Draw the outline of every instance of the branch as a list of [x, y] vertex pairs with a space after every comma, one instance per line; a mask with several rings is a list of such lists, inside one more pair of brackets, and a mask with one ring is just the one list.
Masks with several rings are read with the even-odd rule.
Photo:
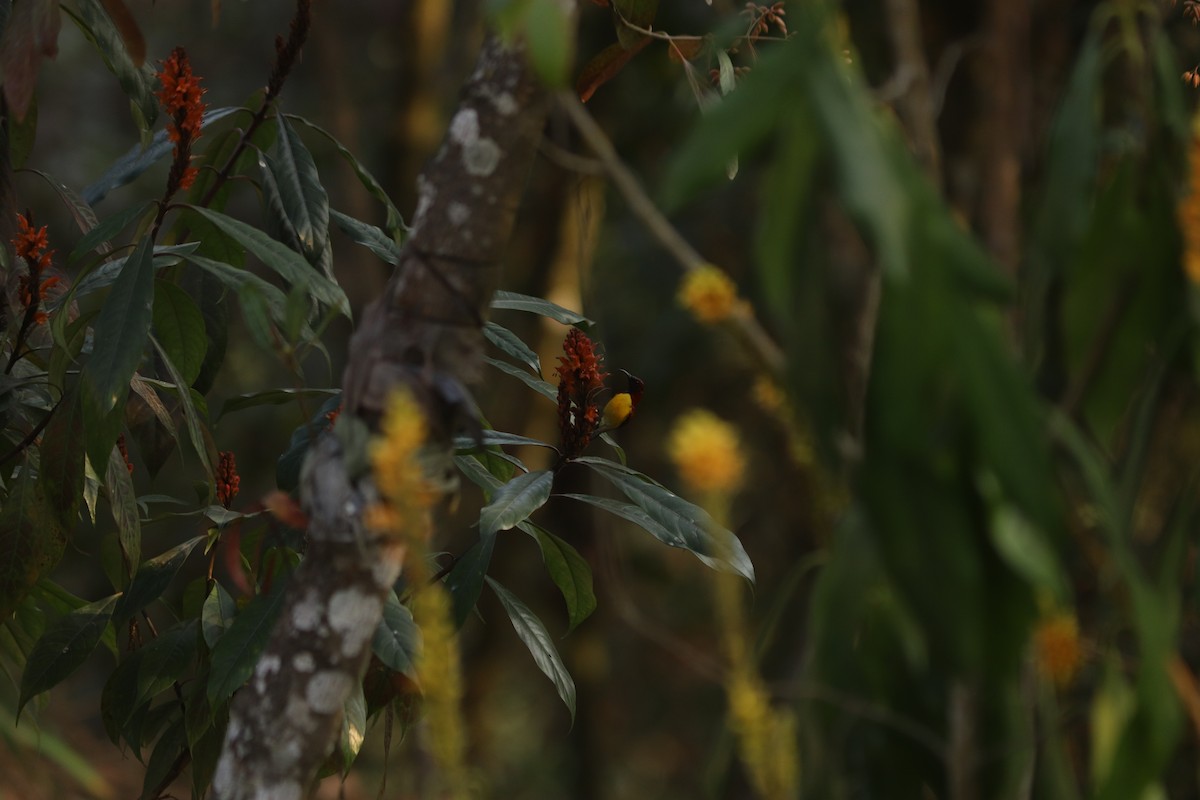
[[[343, 411], [338, 426], [374, 426], [391, 391], [404, 384], [424, 407], [433, 444], [444, 452], [447, 462], [452, 454], [451, 427], [466, 395], [460, 384], [479, 370], [482, 337], [480, 329], [498, 278], [498, 265], [543, 128], [547, 105], [547, 94], [526, 68], [522, 52], [492, 39], [486, 43], [441, 148], [418, 179], [419, 203], [399, 264], [383, 295], [368, 307], [353, 338], [344, 379]], [[337, 436], [326, 434], [314, 444], [301, 478], [301, 502], [310, 519], [307, 554], [292, 578], [281, 616], [250, 681], [234, 699], [223, 752], [212, 783], [216, 800], [301, 800], [338, 737], [344, 703], [361, 679], [384, 602], [403, 566], [405, 546], [368, 534], [361, 520], [362, 509], [377, 496], [369, 474], [349, 474], [349, 466], [364, 454], [349, 452]]]
[[[650, 233], [686, 272], [698, 269], [708, 263], [671, 224], [648, 196], [631, 170], [623, 163], [606, 135], [574, 95], [568, 92], [558, 95], [559, 105], [564, 109], [588, 146], [603, 164], [613, 183], [625, 199], [631, 211]], [[772, 375], [778, 377], [783, 373], [785, 362], [783, 354], [770, 336], [752, 315], [735, 315], [728, 323], [732, 330], [756, 361]]]

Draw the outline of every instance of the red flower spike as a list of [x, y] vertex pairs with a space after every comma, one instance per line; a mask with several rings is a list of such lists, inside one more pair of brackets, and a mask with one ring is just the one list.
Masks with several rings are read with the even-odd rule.
[[216, 490], [217, 500], [219, 504], [228, 508], [238, 493], [240, 484], [240, 478], [237, 472], [235, 457], [233, 451], [221, 451], [219, 455], [219, 462], [216, 474]]
[[193, 74], [186, 52], [182, 47], [176, 47], [163, 65], [158, 77], [162, 87], [157, 95], [169, 117], [168, 136], [175, 145], [173, 161], [169, 175], [166, 195], [170, 198], [176, 191], [189, 189], [199, 171], [190, 165], [192, 144], [199, 138], [205, 107], [202, 98], [205, 91], [200, 85], [200, 79]]
[[558, 412], [560, 432], [565, 456], [569, 458], [579, 455], [588, 445], [599, 423], [600, 413], [594, 399], [598, 392], [603, 389], [606, 373], [602, 372], [602, 357], [596, 354], [593, 343], [582, 331], [572, 328], [563, 342], [564, 356], [559, 357], [559, 365], [556, 370], [560, 380], [558, 394]]

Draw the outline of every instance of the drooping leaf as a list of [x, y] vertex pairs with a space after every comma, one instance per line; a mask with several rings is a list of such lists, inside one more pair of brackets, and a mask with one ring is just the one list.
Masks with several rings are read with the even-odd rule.
[[313, 270], [302, 256], [254, 227], [222, 213], [199, 207], [193, 207], [194, 211], [201, 215], [235, 240], [263, 262], [265, 266], [279, 274], [291, 286], [306, 286], [318, 301], [346, 316], [350, 315], [349, 302], [341, 288], [326, 276]]
[[118, 449], [114, 447], [114, 453], [110, 455], [105, 478], [105, 487], [109, 498], [112, 515], [117, 527], [118, 538], [125, 564], [125, 576], [131, 578], [140, 561], [141, 545], [141, 527], [135, 491], [130, 473]]
[[82, 402], [78, 390], [70, 390], [60, 401], [50, 422], [46, 427], [40, 450], [40, 470], [39, 479], [51, 507], [57, 514], [65, 528], [71, 527], [77, 519], [84, 486], [85, 452]]
[[491, 502], [480, 511], [480, 533], [487, 534], [510, 529], [523, 520], [548, 501], [553, 484], [554, 474], [551, 470], [542, 470], [518, 476], [511, 480], [493, 494]]
[[86, 255], [95, 251], [107, 252], [110, 248], [108, 242], [127, 227], [147, 214], [154, 203], [144, 203], [123, 208], [100, 222], [83, 236], [67, 258], [68, 264], [73, 264]]
[[193, 620], [164, 632], [141, 648], [129, 654], [109, 677], [101, 696], [101, 717], [114, 744], [123, 738], [133, 746], [140, 749], [142, 742], [142, 725], [145, 720], [145, 713], [152, 700], [179, 680], [192, 665], [198, 653], [198, 637], [197, 623]]
[[77, 13], [67, 10], [84, 34], [94, 45], [108, 68], [117, 78], [122, 88], [130, 98], [134, 119], [142, 131], [149, 131], [158, 117], [158, 100], [155, 94], [156, 80], [153, 69], [148, 65], [142, 63], [136, 51], [131, 54], [122, 32], [97, 0], [79, 0], [76, 4]]
[[618, 74], [637, 52], [644, 48], [651, 40], [643, 37], [633, 48], [626, 48], [619, 42], [610, 45], [597, 54], [586, 64], [576, 80], [575, 89], [581, 102], [586, 103], [599, 88]]
[[327, 241], [330, 212], [327, 193], [321, 183], [313, 158], [292, 126], [281, 114], [278, 121], [278, 131], [274, 146], [260, 157], [260, 167], [268, 180], [264, 181], [265, 193], [269, 208], [283, 227], [292, 235], [299, 250], [312, 265], [318, 265]]
[[153, 314], [153, 324], [155, 338], [170, 358], [172, 363], [179, 371], [185, 385], [190, 386], [199, 374], [206, 352], [208, 344], [203, 317], [198, 307], [189, 294], [175, 284], [160, 280], [155, 283]]
[[201, 542], [206, 540], [206, 536], [197, 536], [157, 556], [142, 563], [138, 568], [128, 588], [121, 597], [113, 613], [113, 622], [118, 628], [131, 617], [159, 597], [173, 581], [189, 556]]
[[515, 365], [485, 356], [482, 360], [486, 363], [507, 374], [517, 378], [540, 394], [553, 402], [557, 402], [557, 389], [550, 383], [535, 376]]
[[118, 597], [113, 595], [69, 612], [42, 635], [30, 654], [22, 676], [17, 711], [18, 715], [26, 703], [35, 696], [54, 687], [82, 666], [100, 642], [109, 625]]
[[330, 218], [352, 241], [363, 246], [381, 258], [385, 262], [394, 266], [400, 262], [401, 249], [385, 232], [377, 227], [361, 221], [335, 210], [330, 209]]
[[488, 320], [484, 326], [483, 331], [485, 338], [503, 352], [529, 366], [536, 376], [540, 377], [542, 373], [540, 360], [537, 354], [514, 333], [508, 329]]
[[[90, 398], [98, 404], [95, 412], [104, 417], [127, 398], [130, 380], [143, 357], [152, 319], [153, 283], [153, 263], [151, 241], [148, 236], [141, 240], [116, 279], [95, 322], [94, 349], [91, 357], [83, 369], [82, 378], [90, 390]], [[113, 442], [108, 442], [104, 448], [105, 457]], [[102, 468], [102, 463], [93, 465]]]
[[[160, 160], [172, 152], [173, 144], [169, 139], [166, 130], [160, 130], [151, 139], [148, 146], [135, 145], [115, 162], [102, 176], [83, 190], [81, 194], [84, 201], [93, 206], [101, 201], [112, 191], [133, 181]], [[246, 110], [239, 107], [223, 107], [208, 110], [203, 116], [201, 125], [202, 129], [232, 114]]]
[[[104, 262], [88, 272], [64, 295], [48, 304], [51, 309], [61, 306], [72, 300], [84, 297], [98, 290], [112, 285], [123, 272], [130, 256], [113, 258]], [[183, 255], [194, 251], [197, 247], [196, 243], [187, 243], [182, 245], [166, 246], [155, 246], [152, 266], [156, 272], [166, 267], [179, 264]]]
[[214, 648], [222, 635], [230, 627], [238, 612], [237, 605], [234, 599], [219, 581], [214, 581], [213, 586], [203, 604], [201, 612], [201, 628], [204, 641], [210, 650]]
[[486, 579], [505, 609], [520, 639], [527, 647], [539, 669], [551, 680], [570, 713], [573, 723], [576, 707], [576, 690], [574, 682], [566, 668], [544, 624], [514, 595], [493, 579]]
[[544, 299], [507, 291], [495, 291], [491, 304], [491, 308], [498, 309], [519, 310], [544, 316], [562, 324], [584, 327], [590, 327], [594, 322], [580, 314]]
[[217, 417], [218, 422], [228, 414], [249, 408], [265, 405], [274, 405], [303, 404], [310, 400], [321, 400], [324, 404], [330, 397], [340, 397], [340, 389], [306, 387], [302, 388], [283, 388], [269, 389], [236, 396], [225, 400]]
[[731, 569], [749, 580], [754, 581], [754, 567], [740, 542], [734, 534], [718, 525], [704, 510], [634, 472], [604, 459], [583, 457], [576, 460], [587, 465], [618, 488], [632, 501], [633, 505], [590, 495], [566, 495], [604, 509], [635, 523], [668, 545], [689, 550], [710, 567]]
[[140, 800], [156, 800], [160, 795], [160, 784], [168, 779], [186, 745], [185, 728], [183, 716], [181, 712], [178, 717], [172, 720], [158, 739], [147, 763]]
[[533, 446], [554, 449], [552, 445], [540, 440], [515, 434], [489, 429], [483, 429], [479, 440], [469, 436], [455, 437], [454, 444], [457, 450], [471, 452], [476, 450], [478, 446], [489, 447], [499, 445], [524, 446]]
[[562, 594], [567, 607], [569, 624], [568, 633], [595, 611], [596, 603], [591, 570], [587, 562], [574, 547], [561, 538], [526, 520], [518, 524], [519, 528], [534, 537], [538, 544], [548, 573]]
[[0, 66], [4, 79], [3, 86], [5, 98], [17, 119], [25, 116], [33, 99], [39, 65], [44, 57], [54, 58], [58, 50], [57, 41], [61, 23], [58, 2], [54, 0], [27, 0], [12, 5], [0, 42]]
[[197, 405], [197, 400], [203, 401], [203, 397], [194, 394], [176, 368], [170, 357], [161, 346], [153, 335], [151, 340], [173, 382], [176, 393], [179, 398], [190, 440], [210, 483], [214, 480], [213, 464], [214, 460], [211, 445], [211, 438], [207, 434], [207, 430], [201, 421]]
[[421, 648], [421, 633], [414, 621], [411, 611], [399, 601], [394, 592], [390, 592], [385, 602], [381, 621], [374, 634], [372, 646], [373, 653], [390, 669], [416, 679], [415, 660]]
[[398, 241], [406, 230], [401, 215], [380, 184], [355, 156], [330, 133], [324, 129], [301, 117], [294, 115], [285, 115], [289, 121], [300, 123], [330, 141], [336, 148], [340, 156], [350, 164], [359, 180], [374, 198], [384, 205], [387, 215], [384, 229], [393, 239]]
[[213, 648], [211, 656], [211, 671], [208, 682], [207, 692], [210, 705], [220, 705], [250, 678], [283, 606], [287, 581], [281, 575], [273, 584], [269, 593], [255, 597], [237, 616]]
[[343, 775], [347, 774], [362, 747], [365, 737], [367, 721], [367, 708], [362, 686], [357, 683], [344, 704], [341, 734], [339, 738], [339, 749], [341, 757], [341, 771]]
[[484, 534], [457, 562], [445, 579], [444, 584], [452, 599], [456, 626], [461, 628], [473, 610], [480, 594], [495, 546], [496, 534]]

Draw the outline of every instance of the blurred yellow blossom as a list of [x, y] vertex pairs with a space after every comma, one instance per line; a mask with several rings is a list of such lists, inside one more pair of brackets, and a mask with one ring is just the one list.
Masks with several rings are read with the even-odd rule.
[[1069, 686], [1077, 673], [1082, 660], [1082, 647], [1078, 623], [1074, 615], [1069, 612], [1059, 611], [1046, 616], [1037, 625], [1034, 632], [1034, 646], [1036, 662], [1040, 672], [1057, 686], [1062, 687]]
[[678, 300], [681, 305], [688, 310], [701, 322], [711, 324], [727, 320], [740, 311], [742, 303], [738, 298], [736, 286], [726, 273], [714, 265], [707, 264], [686, 274], [679, 288]]
[[370, 458], [376, 485], [386, 504], [369, 508], [364, 516], [365, 523], [374, 530], [400, 532], [406, 517], [429, 507], [434, 499], [418, 455], [426, 437], [426, 424], [422, 411], [409, 392], [397, 389], [390, 397], [382, 420], [380, 433], [370, 446]]
[[668, 440], [668, 454], [687, 486], [696, 492], [732, 492], [741, 483], [745, 469], [745, 462], [735, 428], [704, 409], [686, 412], [676, 425]]
[[1186, 275], [1192, 283], [1200, 284], [1200, 133], [1194, 130], [1188, 152], [1188, 191], [1177, 206], [1177, 218], [1183, 242], [1183, 264]]

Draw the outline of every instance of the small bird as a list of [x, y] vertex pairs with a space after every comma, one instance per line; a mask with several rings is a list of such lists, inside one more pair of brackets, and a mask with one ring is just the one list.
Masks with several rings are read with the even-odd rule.
[[596, 433], [602, 433], [614, 430], [626, 424], [631, 419], [644, 392], [645, 385], [643, 381], [622, 368], [621, 372], [626, 376], [628, 383], [628, 391], [614, 394], [604, 406], [601, 424]]

